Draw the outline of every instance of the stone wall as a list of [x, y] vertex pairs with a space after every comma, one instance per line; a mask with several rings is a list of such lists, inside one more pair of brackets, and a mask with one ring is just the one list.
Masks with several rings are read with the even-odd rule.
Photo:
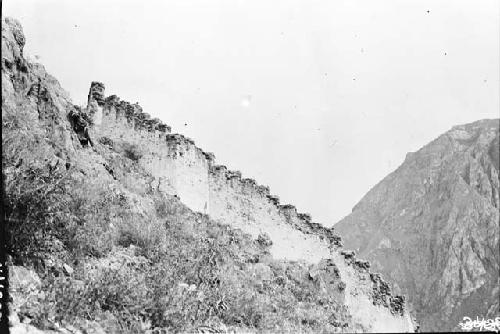
[[99, 138], [109, 138], [116, 145], [127, 144], [126, 149], [132, 149], [138, 152], [139, 156], [138, 163], [156, 179], [153, 186], [171, 195], [176, 195], [192, 210], [205, 213], [209, 212], [209, 203], [208, 176], [209, 164], [214, 155], [204, 152], [195, 145], [194, 141], [179, 134], [171, 134], [171, 128], [157, 119], [151, 119], [150, 114], [144, 113], [140, 105], [122, 101], [114, 95], [101, 99], [102, 103], [95, 100], [94, 86], [98, 86], [100, 95], [105, 93], [103, 84], [93, 82], [89, 96], [88, 111], [92, 116], [94, 120], [92, 131], [93, 136]]
[[[321, 260], [312, 250], [322, 244], [327, 252], [329, 246], [340, 246], [340, 239], [334, 235], [333, 230], [325, 228], [318, 224], [312, 222], [309, 214], [299, 214], [293, 205], [280, 205], [278, 197], [270, 194], [269, 187], [256, 184], [255, 180], [241, 177], [241, 173], [228, 170], [225, 166], [211, 165], [209, 173], [209, 192], [210, 216], [214, 219], [235, 226], [256, 237], [262, 233], [272, 235], [273, 243], [272, 250], [276, 255], [280, 254], [294, 260], [304, 260], [315, 262]], [[296, 233], [302, 236], [303, 242], [299, 244], [287, 242], [289, 236]], [[288, 233], [281, 233], [286, 229]]]
[[404, 310], [404, 302], [398, 297], [393, 297], [387, 289], [380, 289], [386, 285], [379, 276], [370, 276], [369, 263], [355, 259], [354, 255], [350, 256], [341, 253], [341, 241], [331, 228], [327, 228], [313, 222], [309, 214], [298, 213], [294, 206], [280, 204], [279, 198], [271, 193], [267, 186], [258, 185], [254, 179], [242, 178], [241, 172], [228, 170], [225, 166], [215, 164], [215, 158], [213, 154], [205, 152], [196, 146], [194, 141], [179, 134], [172, 134], [170, 127], [144, 113], [139, 105], [122, 101], [116, 96], [104, 97], [104, 85], [93, 82], [89, 96], [88, 111], [94, 119], [91, 135], [98, 138], [108, 137], [116, 144], [124, 143], [140, 150], [140, 157], [137, 162], [154, 177], [154, 186], [168, 194], [175, 195], [192, 210], [208, 214], [212, 219], [242, 230], [257, 239], [262, 234], [267, 235], [272, 242], [270, 250], [274, 258], [318, 264], [322, 259], [332, 259], [338, 267], [340, 276], [345, 284], [345, 302], [358, 326], [356, 331], [399, 332], [413, 331], [415, 326], [408, 312]]

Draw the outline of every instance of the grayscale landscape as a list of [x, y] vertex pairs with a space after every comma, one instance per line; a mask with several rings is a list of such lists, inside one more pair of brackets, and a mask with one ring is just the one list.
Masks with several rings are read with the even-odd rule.
[[[478, 7], [465, 14], [466, 4], [426, 3], [405, 7], [395, 4], [366, 5], [322, 2], [309, 8], [301, 0], [271, 5], [241, 1], [232, 3], [152, 2], [141, 7], [131, 2], [48, 2], [46, 7], [33, 0], [2, 4], [2, 175], [3, 179], [2, 272], [7, 278], [2, 287], [2, 328], [13, 333], [365, 333], [500, 330], [500, 150], [498, 30], [478, 41], [473, 33], [494, 32], [500, 21], [487, 11]], [[475, 31], [456, 41], [453, 28], [439, 29], [445, 21], [459, 28], [461, 14]], [[416, 28], [419, 34], [399, 39], [410, 20], [430, 20]], [[392, 18], [395, 29], [381, 21], [377, 17]], [[410, 55], [417, 42], [419, 55]]]

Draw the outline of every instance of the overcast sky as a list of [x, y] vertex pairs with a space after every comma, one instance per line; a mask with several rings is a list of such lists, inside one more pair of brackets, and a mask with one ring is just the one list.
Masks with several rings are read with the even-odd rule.
[[296, 205], [301, 212], [309, 212], [317, 222], [330, 226], [346, 215], [368, 190], [403, 162], [407, 152], [416, 150], [453, 126], [481, 119], [499, 117], [499, 0], [345, 0], [285, 0], [135, 1], [3, 0], [3, 14], [21, 20], [27, 39], [26, 52], [38, 58], [71, 95], [75, 103], [82, 104], [86, 99], [90, 82], [96, 79], [106, 84], [106, 95], [116, 94], [129, 102], [139, 102], [146, 112], [172, 126], [174, 131], [192, 137], [203, 150], [215, 152], [218, 162], [270, 186], [272, 192], [280, 197], [282, 202]]

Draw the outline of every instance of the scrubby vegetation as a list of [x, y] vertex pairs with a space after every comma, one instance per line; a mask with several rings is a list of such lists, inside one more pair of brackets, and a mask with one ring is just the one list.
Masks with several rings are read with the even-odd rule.
[[142, 153], [137, 145], [131, 144], [124, 142], [122, 144], [122, 148], [124, 153], [126, 157], [134, 161], [138, 161], [142, 156]]
[[34, 268], [42, 280], [41, 293], [30, 296], [21, 308], [21, 317], [31, 317], [33, 324], [41, 328], [52, 328], [57, 324], [77, 325], [83, 321], [95, 320], [108, 332], [140, 333], [157, 327], [173, 332], [192, 332], [204, 324], [215, 328], [241, 331], [300, 332], [339, 332], [348, 321], [342, 299], [343, 283], [334, 275], [325, 280], [322, 275], [311, 274], [316, 268], [306, 264], [274, 260], [268, 253], [272, 241], [264, 234], [254, 240], [240, 231], [211, 221], [208, 216], [192, 212], [176, 199], [159, 193], [147, 185], [148, 175], [140, 170], [129, 150], [121, 151], [97, 141], [95, 147], [79, 148], [93, 159], [105, 161], [104, 174], [91, 170], [75, 156], [63, 155], [62, 149], [50, 145], [44, 132], [33, 126], [36, 122], [27, 113], [4, 110], [3, 162], [5, 170], [6, 196], [3, 203], [7, 214], [8, 245], [13, 264]]

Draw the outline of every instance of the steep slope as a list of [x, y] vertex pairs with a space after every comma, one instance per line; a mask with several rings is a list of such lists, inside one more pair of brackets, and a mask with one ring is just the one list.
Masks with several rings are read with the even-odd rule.
[[494, 318], [499, 315], [499, 120], [483, 120], [455, 127], [415, 153], [409, 153], [402, 165], [368, 192], [348, 216], [334, 226], [341, 235], [346, 248], [353, 249], [362, 257], [370, 260], [375, 270], [382, 272], [394, 285], [398, 292], [407, 294], [417, 313], [423, 330], [458, 330], [457, 326], [464, 316]]
[[292, 205], [280, 205], [277, 197], [271, 195], [268, 188], [216, 164], [214, 156], [196, 147], [193, 141], [171, 131], [170, 127], [144, 113], [139, 105], [122, 101], [116, 96], [105, 96], [104, 84], [92, 82], [87, 107], [75, 106], [56, 80], [46, 72], [42, 65], [30, 62], [23, 57], [24, 35], [18, 21], [2, 18], [2, 162], [6, 196], [4, 200], [10, 255], [12, 305], [14, 329], [35, 325], [46, 330], [58, 331], [95, 328], [108, 332], [142, 332], [156, 327], [172, 331], [194, 331], [204, 326], [254, 332], [270, 331], [301, 332], [382, 331], [408, 332], [416, 329], [401, 297], [392, 295], [380, 276], [369, 271], [369, 263], [358, 260], [351, 254], [342, 251], [339, 238], [330, 230], [312, 222], [310, 215], [298, 213]]

